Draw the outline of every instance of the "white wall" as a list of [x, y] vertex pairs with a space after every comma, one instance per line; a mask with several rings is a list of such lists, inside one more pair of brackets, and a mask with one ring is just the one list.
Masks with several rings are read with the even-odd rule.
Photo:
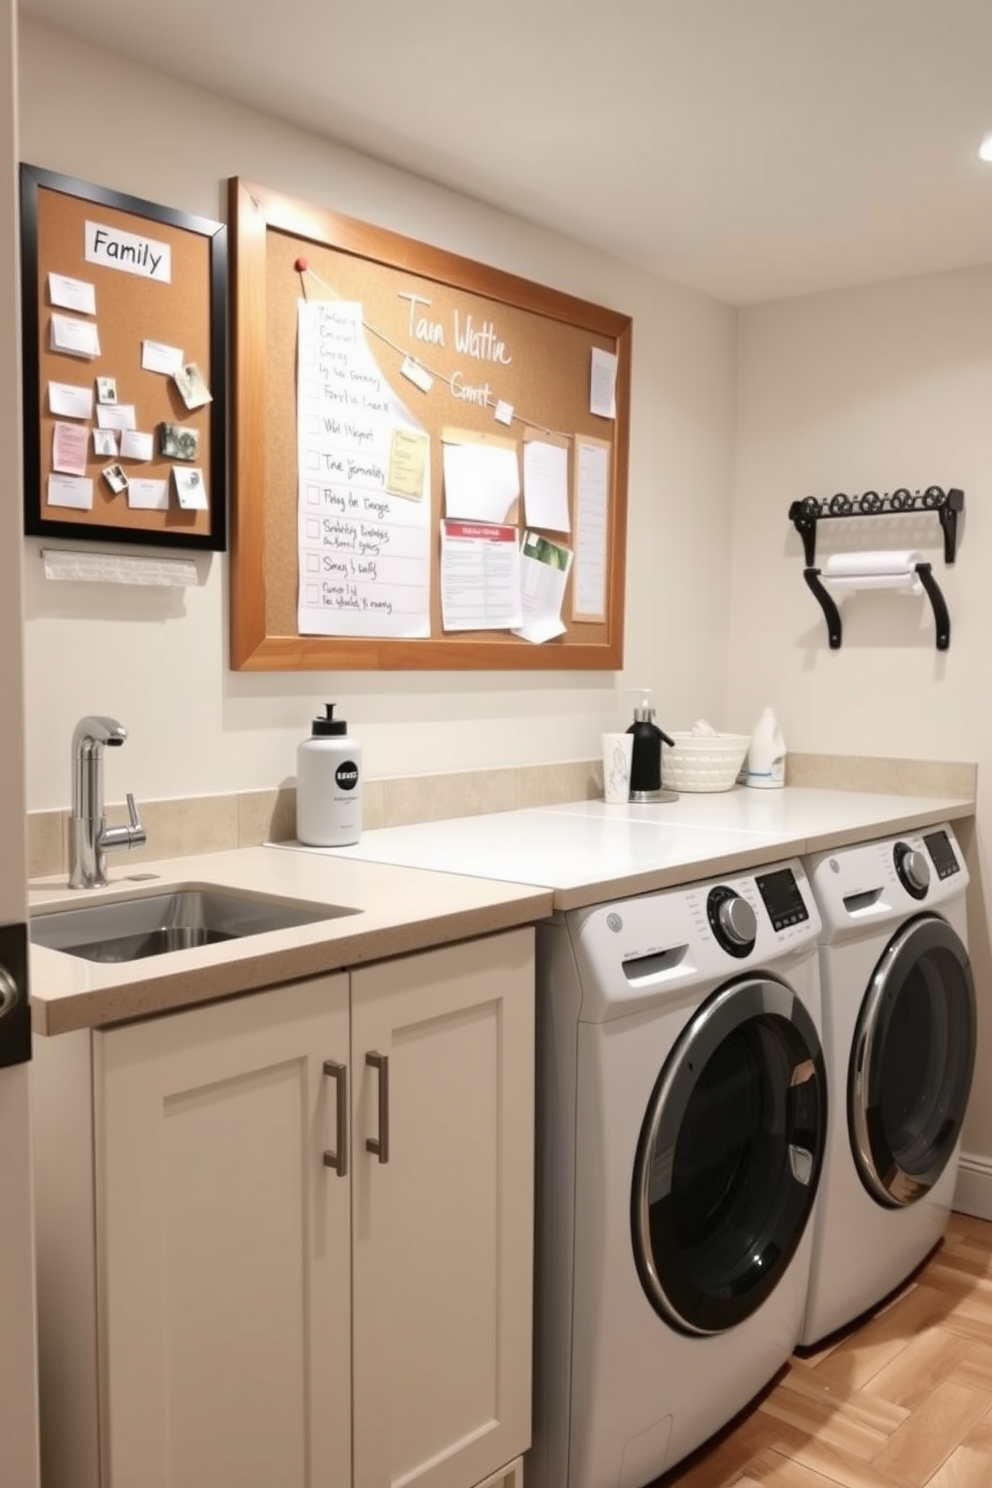
[[[992, 625], [992, 432], [992, 266], [770, 304], [740, 312], [739, 397], [728, 699], [729, 716], [751, 718], [764, 700], [775, 702], [791, 749], [979, 762], [977, 853], [979, 891], [969, 906], [971, 947], [979, 993], [981, 1049], [964, 1145], [973, 1151], [992, 1155], [992, 1089], [984, 1075], [992, 1059], [992, 963], [988, 940], [987, 849], [992, 821], [992, 697], [989, 662]], [[940, 526], [935, 517], [865, 519], [821, 524], [817, 561], [837, 549], [917, 548], [932, 562], [951, 614], [951, 649], [937, 653], [929, 601], [882, 591], [855, 594], [842, 603], [843, 648], [829, 652], [822, 613], [802, 579], [803, 549], [786, 513], [793, 498], [933, 485], [962, 487], [965, 507], [955, 566], [945, 568]]]
[[227, 558], [200, 558], [203, 586], [180, 593], [45, 583], [35, 540], [26, 543], [27, 781], [29, 810], [66, 805], [69, 791], [69, 739], [77, 717], [96, 710], [120, 717], [132, 734], [107, 786], [112, 800], [130, 788], [141, 799], [271, 786], [293, 775], [296, 745], [322, 701], [336, 699], [362, 745], [370, 777], [594, 757], [602, 729], [626, 725], [632, 702], [624, 688], [651, 684], [662, 725], [681, 729], [703, 714], [718, 726], [742, 725], [744, 718], [724, 718], [736, 317], [730, 308], [646, 275], [598, 253], [273, 120], [25, 23], [20, 37], [21, 155], [26, 161], [199, 215], [224, 219], [226, 178], [238, 175], [629, 313], [634, 323], [625, 672], [528, 674], [231, 673], [227, 668]]

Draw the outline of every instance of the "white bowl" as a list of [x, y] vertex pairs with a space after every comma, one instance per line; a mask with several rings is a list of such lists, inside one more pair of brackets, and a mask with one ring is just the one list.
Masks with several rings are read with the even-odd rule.
[[662, 787], [682, 792], [713, 792], [730, 790], [734, 785], [748, 749], [751, 738], [747, 735], [721, 733], [711, 736], [696, 736], [686, 732], [669, 732], [676, 747], [663, 749], [662, 764]]

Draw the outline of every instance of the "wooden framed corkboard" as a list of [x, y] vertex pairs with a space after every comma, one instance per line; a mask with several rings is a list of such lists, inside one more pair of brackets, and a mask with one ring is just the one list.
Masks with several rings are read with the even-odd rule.
[[226, 547], [226, 226], [24, 164], [20, 173], [24, 395], [25, 532], [30, 535], [104, 540], [218, 550]]
[[[622, 667], [631, 341], [630, 317], [239, 179], [229, 181], [232, 234], [233, 354], [231, 665], [236, 670], [616, 669]], [[451, 568], [442, 553], [452, 443], [488, 468], [491, 457], [523, 474], [530, 439], [566, 474], [568, 515], [548, 527], [533, 519], [526, 485], [501, 522], [515, 525], [514, 542], [530, 534], [529, 553], [551, 553], [551, 566], [571, 552], [560, 612], [563, 632], [539, 644], [504, 629], [446, 627], [444, 608], [452, 599]], [[386, 511], [349, 483], [380, 478], [385, 464], [344, 449], [346, 440], [363, 438], [362, 413], [388, 405], [418, 430], [398, 459], [395, 432], [389, 455], [388, 489], [414, 498], [402, 511], [414, 513], [425, 580], [421, 631], [408, 635], [332, 633], [334, 626], [374, 624], [345, 614], [345, 605], [376, 607], [361, 579], [377, 534], [387, 544], [397, 528], [357, 528], [346, 510], [367, 503], [374, 517]], [[605, 368], [614, 375], [612, 409], [595, 382]], [[307, 433], [304, 397], [325, 400]], [[336, 360], [334, 335], [363, 343]], [[310, 595], [322, 633], [299, 625], [310, 613]], [[374, 552], [382, 569], [403, 546]], [[323, 440], [322, 453], [309, 450], [307, 439]], [[354, 585], [325, 575], [355, 574]]]

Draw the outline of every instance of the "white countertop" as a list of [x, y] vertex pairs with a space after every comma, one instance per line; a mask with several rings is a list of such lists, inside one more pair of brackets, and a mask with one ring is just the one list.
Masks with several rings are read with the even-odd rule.
[[428, 868], [438, 872], [530, 883], [552, 889], [556, 909], [575, 908], [799, 855], [973, 815], [974, 802], [957, 798], [893, 796], [803, 788], [762, 790], [740, 787], [727, 792], [683, 794], [678, 801], [664, 804], [608, 806], [601, 801], [586, 801], [383, 829], [365, 834], [359, 844], [349, 848], [313, 849], [290, 843], [279, 846], [309, 855]]
[[118, 965], [101, 964], [32, 945], [30, 967], [34, 1031], [56, 1034], [177, 1009], [540, 920], [551, 913], [758, 866], [794, 856], [973, 816], [975, 803], [967, 799], [893, 796], [788, 787], [690, 795], [668, 804], [617, 807], [589, 801], [370, 831], [354, 848], [304, 849], [287, 844], [169, 859], [129, 868], [126, 856], [111, 855], [107, 889], [71, 892], [63, 879], [34, 880], [28, 887], [31, 913], [193, 884], [220, 886], [312, 904], [339, 904], [361, 911], [353, 915]]

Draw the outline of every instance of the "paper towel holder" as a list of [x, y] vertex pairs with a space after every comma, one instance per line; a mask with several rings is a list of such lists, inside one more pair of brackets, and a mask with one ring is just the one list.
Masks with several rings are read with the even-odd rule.
[[945, 488], [933, 485], [914, 493], [904, 486], [883, 494], [873, 490], [852, 496], [839, 492], [829, 498], [808, 497], [791, 502], [788, 515], [802, 538], [807, 569], [816, 564], [816, 534], [818, 522], [824, 520], [898, 515], [931, 511], [938, 516], [943, 531], [945, 564], [954, 564], [956, 553], [958, 517], [964, 506], [964, 491], [958, 488]]
[[[937, 651], [949, 650], [950, 632], [950, 620], [944, 596], [932, 572], [932, 565], [927, 562], [917, 562], [913, 568], [930, 600], [934, 616]], [[804, 579], [821, 606], [827, 626], [830, 650], [840, 649], [842, 642], [842, 625], [839, 609], [833, 597], [822, 582], [820, 568], [808, 564], [804, 569]]]

